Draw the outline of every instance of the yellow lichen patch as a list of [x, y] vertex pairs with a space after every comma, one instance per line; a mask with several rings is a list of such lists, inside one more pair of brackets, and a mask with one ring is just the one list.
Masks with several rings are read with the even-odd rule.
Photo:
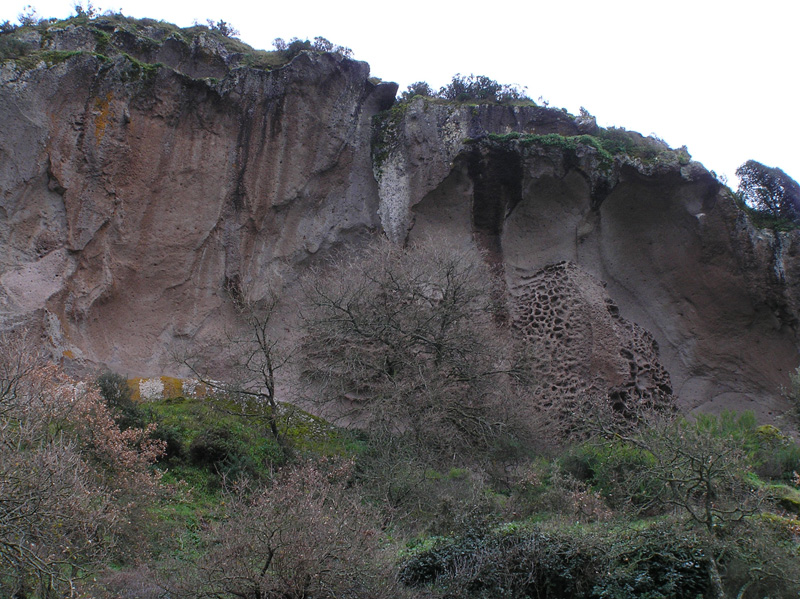
[[98, 143], [101, 142], [108, 124], [111, 111], [111, 100], [114, 98], [112, 92], [108, 92], [104, 98], [99, 97], [95, 99], [94, 103], [97, 114], [94, 119], [96, 136]]
[[183, 386], [182, 390], [184, 396], [199, 399], [207, 397], [214, 393], [214, 387], [211, 385], [200, 381], [196, 379], [185, 379], [183, 382]]
[[183, 380], [179, 378], [164, 376], [160, 377], [160, 379], [163, 384], [163, 399], [169, 399], [183, 396]]
[[126, 380], [132, 391], [132, 399], [137, 402], [157, 401], [164, 399], [172, 399], [182, 397], [202, 398], [212, 394], [213, 388], [194, 379], [184, 379], [167, 376], [149, 378], [139, 377]]
[[74, 352], [70, 350], [64, 350], [62, 353], [62, 357], [70, 359], [74, 359]]
[[139, 383], [142, 379], [139, 377], [127, 379], [127, 383], [131, 390], [131, 399], [136, 402], [141, 401], [141, 397], [139, 389]]

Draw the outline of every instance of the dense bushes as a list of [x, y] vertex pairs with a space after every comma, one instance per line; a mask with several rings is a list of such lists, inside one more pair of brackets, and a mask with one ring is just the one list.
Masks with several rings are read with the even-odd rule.
[[216, 471], [232, 471], [237, 473], [243, 471], [251, 473], [255, 472], [254, 466], [245, 448], [229, 429], [215, 427], [202, 432], [194, 439], [189, 447], [189, 456], [193, 464], [206, 467]]
[[531, 100], [524, 94], [524, 89], [516, 85], [502, 84], [486, 76], [478, 76], [471, 74], [467, 77], [456, 73], [450, 83], [440, 89], [439, 97], [453, 101], [464, 102], [468, 101], [487, 102], [495, 102], [499, 103], [520, 100]]
[[532, 100], [526, 95], [524, 88], [514, 84], [502, 84], [486, 76], [471, 74], [467, 76], [456, 74], [449, 83], [436, 92], [424, 81], [412, 83], [401, 95], [401, 101], [407, 101], [416, 96], [432, 97], [454, 102], [487, 103], [506, 103], [519, 102], [533, 104]]
[[160, 443], [149, 438], [150, 427], [121, 430], [95, 387], [74, 381], [58, 367], [46, 361], [31, 339], [22, 334], [5, 334], [0, 337], [0, 596], [45, 598], [70, 595], [80, 580], [118, 554], [117, 542], [129, 523], [137, 502], [151, 497], [157, 479], [148, 468], [164, 449]]
[[487, 598], [503, 597], [516, 599], [546, 597], [556, 599], [647, 597], [651, 599], [704, 596], [708, 585], [708, 565], [700, 540], [672, 524], [660, 524], [638, 531], [601, 529], [597, 531], [550, 529], [539, 527], [481, 531], [455, 538], [434, 540], [432, 546], [414, 549], [403, 564], [400, 575], [402, 581], [411, 586], [430, 585], [444, 596]]
[[272, 483], [249, 492], [241, 487], [237, 493], [228, 495], [228, 517], [202, 535], [208, 549], [193, 569], [183, 570], [177, 590], [179, 596], [225, 598], [229, 597], [301, 599], [305, 598], [368, 597], [375, 599], [403, 597], [403, 591], [395, 584], [388, 546], [382, 543], [377, 512], [362, 503], [357, 492], [349, 487], [351, 465], [346, 462], [323, 462], [303, 464], [283, 471]]
[[[275, 370], [274, 339], [265, 323], [249, 330], [256, 344], [243, 344], [246, 370], [270, 374], [231, 386], [208, 380], [215, 393], [202, 398], [175, 397], [143, 403], [133, 400], [124, 377], [107, 373], [99, 379], [99, 389], [79, 385], [42, 360], [9, 359], [15, 343], [5, 342], [0, 358], [0, 572], [0, 593], [43, 599], [75, 583], [85, 596], [294, 598], [347, 599], [419, 596], [448, 598], [693, 599], [791, 597], [800, 589], [797, 573], [800, 447], [774, 427], [758, 425], [751, 413], [679, 419], [643, 410], [633, 420], [588, 419], [579, 443], [558, 437], [526, 408], [526, 354], [513, 340], [502, 342], [505, 322], [492, 290], [493, 275], [473, 253], [379, 245], [308, 283], [301, 360], [287, 363], [301, 372], [309, 400], [344, 418], [348, 431], [276, 400], [284, 370]], [[171, 454], [153, 469], [162, 443], [167, 442]], [[250, 315], [271, 314], [270, 305], [257, 305]]]
[[352, 49], [335, 44], [323, 37], [317, 36], [313, 41], [307, 40], [302, 40], [296, 37], [290, 39], [288, 42], [281, 38], [276, 38], [273, 42], [273, 47], [284, 56], [285, 60], [288, 61], [304, 51], [319, 53], [328, 53], [337, 55], [346, 58], [352, 57]]

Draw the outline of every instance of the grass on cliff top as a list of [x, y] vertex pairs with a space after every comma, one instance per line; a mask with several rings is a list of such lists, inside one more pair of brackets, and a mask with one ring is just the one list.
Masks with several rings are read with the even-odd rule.
[[237, 55], [239, 65], [266, 70], [271, 70], [287, 64], [291, 58], [284, 52], [255, 49], [236, 38], [222, 33], [218, 28], [201, 25], [181, 28], [171, 23], [149, 19], [138, 19], [119, 14], [108, 14], [91, 18], [84, 14], [60, 20], [52, 19], [43, 19], [35, 23], [17, 27], [7, 26], [0, 36], [0, 61], [18, 60], [29, 57], [21, 66], [30, 68], [39, 62], [38, 58], [42, 57], [42, 48], [22, 38], [23, 34], [34, 31], [39, 33], [44, 41], [53, 36], [53, 31], [73, 27], [84, 27], [93, 33], [96, 39], [95, 52], [101, 55], [114, 55], [124, 51], [114, 47], [113, 33], [123, 31], [135, 36], [138, 44], [145, 48], [155, 49], [171, 37], [188, 45], [192, 44], [194, 39], [202, 35], [222, 45], [229, 53]]
[[[615, 156], [626, 155], [639, 160], [645, 164], [652, 164], [676, 156], [680, 166], [690, 163], [691, 157], [686, 148], [671, 149], [666, 142], [655, 136], [646, 137], [636, 132], [619, 127], [600, 128], [593, 134], [566, 136], [554, 133], [548, 134], [527, 134], [516, 132], [505, 134], [490, 134], [481, 138], [464, 140], [468, 143], [504, 143], [514, 141], [524, 146], [535, 146], [554, 147], [574, 152], [579, 145], [591, 146], [597, 151], [602, 165], [608, 167], [612, 164]], [[379, 171], [397, 139], [401, 124], [413, 99], [421, 96], [413, 95], [404, 98], [397, 102], [389, 109], [377, 115], [373, 121], [373, 164]], [[530, 99], [511, 100], [502, 102], [480, 101], [469, 101], [460, 102], [439, 97], [422, 96], [427, 104], [459, 106], [500, 105], [527, 106], [538, 106]], [[571, 114], [565, 109], [548, 109], [563, 113], [565, 117], [575, 120], [576, 116]]]
[[660, 139], [652, 137], [645, 137], [637, 133], [620, 128], [600, 128], [595, 135], [586, 134], [573, 136], [565, 136], [557, 134], [545, 134], [541, 135], [516, 133], [501, 135], [489, 134], [486, 139], [492, 142], [504, 142], [516, 140], [524, 146], [535, 146], [556, 147], [573, 151], [581, 144], [590, 146], [596, 149], [602, 162], [609, 165], [615, 156], [626, 155], [638, 159], [647, 164], [651, 164], [672, 154], [677, 154], [678, 160], [681, 165], [688, 164], [691, 158], [685, 148], [673, 149]]

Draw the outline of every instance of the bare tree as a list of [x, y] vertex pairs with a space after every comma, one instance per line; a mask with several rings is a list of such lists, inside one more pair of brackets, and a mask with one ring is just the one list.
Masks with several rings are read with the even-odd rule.
[[313, 392], [325, 407], [343, 414], [346, 423], [367, 428], [372, 433], [404, 438], [429, 455], [451, 460], [455, 454], [475, 456], [489, 452], [521, 430], [522, 420], [512, 417], [516, 405], [513, 397], [518, 353], [507, 334], [496, 325], [493, 317], [500, 308], [493, 301], [494, 277], [477, 251], [444, 250], [431, 244], [403, 249], [381, 242], [350, 261], [337, 264], [327, 277], [314, 276], [306, 292], [305, 335], [302, 345], [303, 372], [307, 380], [317, 384]]
[[376, 514], [362, 502], [357, 490], [349, 486], [352, 463], [305, 463], [296, 468], [283, 470], [271, 484], [253, 492], [234, 491], [228, 495], [228, 519], [204, 535], [210, 549], [200, 560], [197, 570], [186, 577], [179, 594], [191, 597], [266, 599], [288, 599], [350, 597], [403, 597], [403, 591], [395, 581], [390, 555], [383, 542]]
[[[286, 402], [279, 401], [277, 387], [279, 372], [287, 366], [291, 357], [291, 351], [283, 349], [281, 341], [274, 331], [275, 318], [279, 305], [279, 295], [271, 289], [261, 300], [247, 300], [247, 293], [237, 290], [232, 296], [244, 326], [242, 331], [227, 336], [227, 344], [218, 376], [212, 375], [210, 366], [200, 358], [193, 356], [181, 358], [181, 362], [189, 368], [202, 384], [214, 391], [217, 396], [229, 401], [225, 403], [217, 402], [216, 407], [221, 410], [264, 423], [267, 434], [275, 440], [284, 452], [289, 451], [289, 444], [286, 434], [287, 425], [294, 412], [294, 408]], [[235, 408], [230, 407], [231, 401]]]

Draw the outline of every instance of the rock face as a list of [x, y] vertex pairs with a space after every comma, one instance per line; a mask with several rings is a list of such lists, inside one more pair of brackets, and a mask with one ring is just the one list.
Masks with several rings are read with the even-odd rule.
[[620, 404], [676, 400], [683, 410], [753, 409], [762, 419], [774, 418], [786, 409], [778, 393], [797, 364], [798, 235], [753, 229], [727, 189], [686, 153], [629, 132], [632, 147], [610, 156], [594, 137], [538, 108], [543, 118], [524, 118], [527, 108], [501, 109], [506, 118], [492, 131], [478, 131], [480, 139], [465, 134], [476, 129], [465, 107], [437, 106], [418, 99], [395, 124], [376, 171], [381, 197], [383, 224], [389, 236], [398, 241], [431, 236], [444, 239], [473, 238], [504, 271], [515, 324], [541, 352], [539, 394], [545, 403], [557, 399], [566, 406], [600, 395]]
[[43, 325], [58, 356], [109, 366], [131, 375], [160, 375], [172, 371], [170, 352], [182, 341], [212, 338], [237, 321], [232, 299], [243, 293], [258, 298], [274, 271], [289, 277], [339, 244], [357, 243], [378, 229], [398, 244], [426, 237], [479, 245], [505, 278], [512, 326], [534, 346], [539, 359], [541, 401], [579, 402], [598, 394], [620, 404], [678, 402], [684, 409], [754, 409], [761, 417], [777, 417], [783, 408], [778, 391], [799, 362], [800, 266], [798, 234], [754, 229], [723, 186], [685, 152], [627, 131], [613, 139], [591, 120], [544, 107], [456, 104], [421, 98], [391, 108], [397, 85], [369, 82], [369, 65], [330, 54], [304, 52], [270, 70], [248, 67], [246, 57], [205, 34], [188, 39], [154, 27], [147, 37], [110, 24], [101, 33], [74, 26], [27, 34], [26, 43], [47, 51], [39, 62], [5, 61], [0, 76], [0, 313], [4, 326], [27, 322]]
[[[0, 219], [0, 305], [7, 321], [24, 320], [34, 313], [48, 324], [51, 338], [61, 353], [107, 364], [131, 374], [161, 372], [169, 362], [170, 345], [176, 339], [197, 337], [205, 328], [220, 329], [233, 318], [230, 296], [246, 288], [254, 294], [274, 264], [302, 262], [325, 248], [351, 240], [377, 227], [377, 187], [373, 177], [369, 143], [372, 116], [392, 102], [397, 86], [368, 82], [369, 65], [328, 54], [303, 53], [273, 72], [247, 68], [227, 69], [220, 80], [194, 78], [180, 71], [186, 61], [179, 52], [174, 66], [143, 66], [121, 53], [109, 59], [81, 52], [52, 67], [42, 63], [27, 71], [12, 62], [3, 65], [0, 93], [0, 186], [2, 193]], [[190, 62], [186, 71], [195, 74], [201, 68]], [[78, 44], [86, 36], [71, 32]]]
[[658, 345], [649, 332], [621, 317], [617, 306], [605, 291], [602, 284], [573, 262], [561, 262], [543, 268], [528, 276], [521, 276], [511, 294], [513, 324], [530, 345], [537, 375], [533, 393], [541, 405], [558, 407], [567, 414], [581, 414], [581, 404], [588, 400], [607, 399], [614, 410], [630, 417], [639, 407], [672, 408], [673, 392], [669, 375], [660, 362]]

